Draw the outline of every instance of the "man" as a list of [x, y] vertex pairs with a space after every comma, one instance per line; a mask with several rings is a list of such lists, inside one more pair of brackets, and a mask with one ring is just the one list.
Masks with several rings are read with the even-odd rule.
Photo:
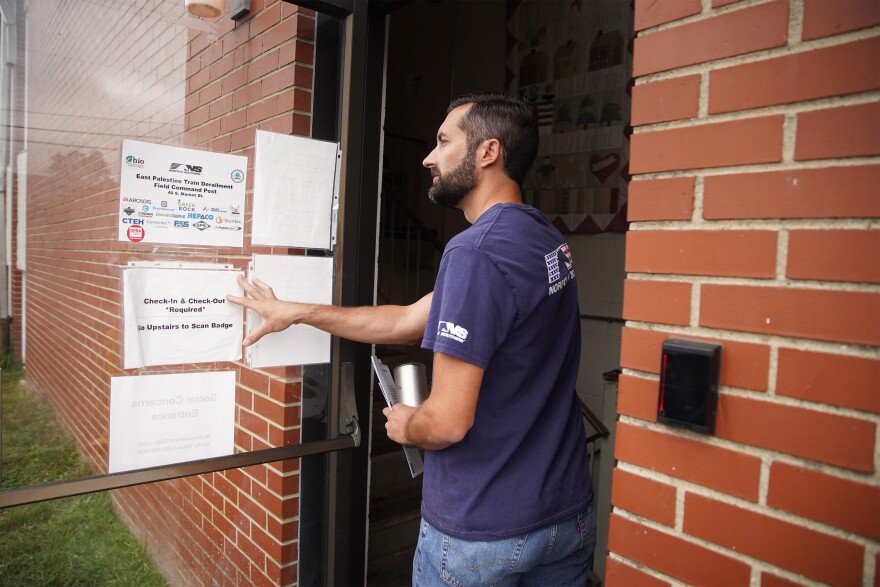
[[244, 343], [302, 322], [352, 340], [371, 343], [410, 343], [418, 341], [435, 352], [431, 395], [418, 409], [400, 404], [385, 409], [387, 434], [394, 442], [426, 448], [420, 535], [413, 566], [414, 585], [585, 585], [593, 559], [595, 518], [584, 431], [575, 389], [580, 350], [580, 334], [575, 277], [570, 252], [561, 235], [536, 209], [522, 204], [521, 184], [538, 151], [538, 132], [534, 108], [524, 99], [498, 94], [475, 94], [454, 100], [437, 134], [437, 145], [423, 162], [434, 178], [428, 195], [433, 202], [460, 209], [472, 226], [453, 238], [445, 249], [434, 291], [412, 305], [346, 308], [279, 301], [265, 283], [240, 281], [249, 298], [228, 297], [230, 301], [258, 311], [264, 322]]

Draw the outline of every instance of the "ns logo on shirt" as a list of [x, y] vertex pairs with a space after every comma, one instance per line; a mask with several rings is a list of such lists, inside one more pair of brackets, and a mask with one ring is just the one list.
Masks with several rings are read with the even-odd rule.
[[438, 337], [444, 337], [452, 339], [460, 343], [464, 343], [468, 336], [468, 332], [465, 328], [458, 326], [451, 322], [443, 321], [438, 321], [438, 329], [437, 333]]

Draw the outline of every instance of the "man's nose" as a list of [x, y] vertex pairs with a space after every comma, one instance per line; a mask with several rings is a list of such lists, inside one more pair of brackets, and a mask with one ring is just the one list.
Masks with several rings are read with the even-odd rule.
[[423, 166], [429, 169], [435, 166], [435, 163], [433, 159], [434, 151], [433, 149], [425, 158], [422, 162]]

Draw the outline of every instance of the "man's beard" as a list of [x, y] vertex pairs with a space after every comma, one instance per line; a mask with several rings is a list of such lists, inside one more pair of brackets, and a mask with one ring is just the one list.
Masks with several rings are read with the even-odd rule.
[[456, 168], [439, 176], [438, 182], [431, 187], [428, 192], [429, 199], [433, 202], [452, 208], [456, 208], [463, 198], [476, 187], [474, 153], [468, 152]]

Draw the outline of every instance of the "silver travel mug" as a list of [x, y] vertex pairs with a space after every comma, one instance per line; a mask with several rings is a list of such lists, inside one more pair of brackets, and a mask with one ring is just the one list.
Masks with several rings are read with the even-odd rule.
[[428, 396], [428, 390], [425, 365], [418, 363], [408, 363], [397, 366], [393, 371], [394, 377], [398, 392], [398, 400], [404, 404], [413, 407], [419, 406]]

